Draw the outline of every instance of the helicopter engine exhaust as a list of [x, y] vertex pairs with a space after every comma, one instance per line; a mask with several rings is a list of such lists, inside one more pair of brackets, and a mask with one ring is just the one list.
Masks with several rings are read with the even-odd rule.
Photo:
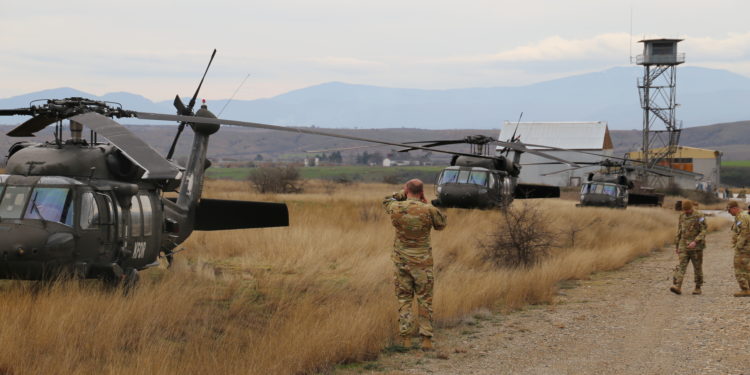
[[80, 124], [82, 123], [76, 121], [70, 120], [70, 126], [71, 138], [72, 142], [77, 144], [82, 143], [83, 139], [82, 136], [83, 128], [83, 124]]

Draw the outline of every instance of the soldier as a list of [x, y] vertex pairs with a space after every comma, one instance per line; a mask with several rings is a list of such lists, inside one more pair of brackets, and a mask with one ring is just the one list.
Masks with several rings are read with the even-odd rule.
[[734, 266], [735, 276], [740, 288], [740, 292], [734, 294], [735, 297], [750, 297], [750, 215], [741, 209], [737, 201], [730, 201], [727, 206], [727, 211], [735, 217], [732, 229], [733, 234], [732, 243], [734, 250]]
[[697, 295], [701, 295], [701, 286], [703, 282], [702, 263], [707, 227], [704, 214], [697, 210], [695, 210], [691, 201], [687, 200], [682, 203], [682, 212], [680, 215], [678, 223], [678, 229], [675, 241], [679, 262], [674, 271], [673, 280], [673, 286], [670, 287], [670, 291], [676, 294], [681, 294], [681, 287], [686, 269], [689, 262], [692, 262], [694, 271], [695, 283], [695, 288], [692, 294]]
[[405, 184], [404, 190], [386, 197], [383, 202], [386, 211], [390, 216], [396, 231], [393, 251], [391, 257], [395, 265], [395, 287], [399, 305], [399, 330], [402, 346], [411, 347], [411, 340], [409, 336], [412, 332], [414, 323], [412, 318], [413, 300], [417, 298], [419, 316], [419, 333], [422, 338], [422, 350], [432, 350], [432, 301], [434, 280], [433, 275], [433, 260], [430, 242], [430, 229], [443, 230], [446, 225], [446, 216], [433, 206], [428, 204], [424, 196], [422, 180], [412, 179]]

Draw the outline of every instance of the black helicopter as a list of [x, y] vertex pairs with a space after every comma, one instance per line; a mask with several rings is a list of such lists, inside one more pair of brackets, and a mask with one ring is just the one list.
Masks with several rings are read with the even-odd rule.
[[[195, 136], [186, 168], [169, 160], [174, 150], [174, 142], [166, 159], [112, 118], [139, 116], [114, 103], [75, 98], [32, 102], [28, 108], [0, 110], [0, 116], [23, 115], [32, 117], [6, 134], [12, 137], [29, 137], [51, 124], [55, 124], [54, 141], [44, 143], [18, 142], [9, 149], [5, 174], [0, 175], [0, 277], [33, 280], [49, 279], [61, 274], [71, 274], [83, 278], [99, 278], [116, 284], [124, 280], [130, 286], [138, 280], [138, 271], [157, 265], [160, 252], [171, 261], [174, 250], [195, 230], [216, 230], [288, 226], [288, 212], [285, 204], [275, 203], [201, 199], [204, 171], [209, 165], [206, 154], [209, 136], [219, 130], [219, 125], [200, 123], [202, 116], [214, 117], [204, 104], [195, 114], [193, 110], [205, 74], [187, 107], [177, 95], [174, 102], [179, 114], [187, 120], [180, 123], [175, 141], [187, 124], [193, 129]], [[70, 120], [71, 138], [63, 140], [63, 120]], [[90, 128], [91, 136], [87, 141], [82, 135], [83, 127]], [[164, 192], [179, 191], [177, 198], [166, 198]], [[100, 136], [108, 139], [108, 143], [98, 142]]]
[[[667, 172], [661, 172], [638, 165], [639, 161], [625, 158], [618, 158], [618, 161], [607, 159], [595, 164], [603, 167], [600, 171], [588, 173], [585, 180], [581, 185], [580, 197], [578, 207], [594, 206], [616, 208], [625, 208], [629, 205], [661, 206], [665, 194], [658, 193], [647, 187], [642, 186], [638, 181], [634, 181], [628, 177], [628, 173], [637, 170], [669, 177]], [[563, 172], [571, 169], [566, 169], [561, 171], [552, 172], [545, 175]]]
[[[576, 168], [580, 165], [556, 157], [538, 150], [532, 150], [525, 147], [515, 135], [507, 142], [500, 142], [491, 137], [480, 135], [469, 136], [461, 139], [414, 142], [407, 142], [407, 144], [419, 143], [424, 147], [432, 147], [444, 145], [465, 143], [470, 145], [470, 155], [453, 155], [449, 166], [443, 169], [439, 175], [435, 184], [436, 199], [431, 202], [434, 206], [445, 207], [474, 208], [485, 209], [499, 207], [506, 207], [515, 199], [538, 198], [554, 198], [560, 196], [560, 187], [554, 186], [519, 183], [518, 179], [522, 166], [520, 162], [521, 155], [526, 151], [552, 160], [556, 164], [565, 164]], [[505, 148], [494, 155], [490, 154], [490, 145], [500, 145]], [[546, 150], [564, 150], [546, 146]], [[399, 151], [404, 152], [414, 150], [410, 148]], [[508, 157], [510, 152], [514, 152], [513, 158]]]

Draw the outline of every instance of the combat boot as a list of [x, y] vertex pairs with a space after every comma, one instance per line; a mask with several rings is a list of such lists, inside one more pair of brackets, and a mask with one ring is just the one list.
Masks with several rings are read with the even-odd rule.
[[701, 295], [702, 293], [701, 288], [700, 286], [696, 286], [693, 292], [691, 293], [694, 295]]
[[741, 290], [740, 292], [736, 293], [734, 293], [733, 297], [750, 297], [750, 290]]
[[674, 293], [678, 295], [681, 295], [681, 288], [679, 286], [675, 285], [673, 285], [669, 290]]
[[423, 336], [422, 339], [421, 345], [421, 349], [424, 351], [429, 351], [433, 350], [433, 345], [432, 338], [429, 336]]

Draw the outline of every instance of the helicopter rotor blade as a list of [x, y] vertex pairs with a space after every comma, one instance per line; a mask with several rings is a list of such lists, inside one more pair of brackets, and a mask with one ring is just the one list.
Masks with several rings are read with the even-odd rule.
[[314, 153], [342, 151], [353, 150], [368, 148], [381, 147], [383, 147], [379, 145], [361, 145], [363, 146], [344, 147], [340, 148], [336, 148], [317, 150], [306, 150], [303, 152], [308, 153]]
[[52, 116], [41, 114], [26, 121], [5, 134], [11, 137], [32, 137], [37, 132], [43, 129], [49, 125], [59, 120], [57, 116]]
[[177, 110], [178, 113], [181, 114], [185, 115], [189, 115], [189, 110], [188, 112], [187, 108], [182, 101], [179, 95], [176, 95], [173, 104]]
[[178, 168], [161, 156], [151, 147], [124, 127], [110, 118], [94, 112], [90, 112], [83, 114], [74, 116], [69, 119], [78, 122], [86, 126], [98, 134], [106, 138], [119, 149], [129, 159], [146, 171], [142, 178], [147, 179], [175, 179], [179, 177], [180, 173]]
[[[420, 146], [424, 147], [431, 147], [444, 145], [465, 143], [465, 140], [447, 140], [445, 141], [439, 141], [417, 142], [404, 142], [404, 144], [414, 144], [427, 143]], [[412, 147], [410, 148], [397, 151], [400, 152], [406, 152], [414, 150], [416, 150], [417, 149]]]
[[24, 115], [33, 115], [34, 113], [32, 109], [30, 108], [18, 108], [16, 109], [0, 109], [0, 116], [5, 116]]
[[[523, 115], [523, 112], [521, 112], [518, 119], [516, 126], [510, 140], [510, 142], [515, 142], [517, 141], [516, 136], [517, 131], [520, 124], [520, 121]], [[511, 149], [506, 148], [500, 152], [503, 153], [507, 156], [510, 150]]]
[[199, 84], [195, 92], [188, 105], [188, 110], [192, 112], [193, 109], [195, 105], [197, 98], [198, 95], [203, 83], [208, 71], [215, 56], [217, 51], [218, 50], [214, 49], [211, 56], [208, 64], [206, 68]]
[[566, 151], [574, 152], [579, 153], [603, 157], [611, 159], [616, 159], [621, 161], [628, 162], [643, 163], [643, 161], [635, 159], [626, 158], [587, 151], [559, 148], [545, 145], [541, 145], [524, 143], [524, 145], [531, 147], [535, 147], [542, 148], [547, 150]]
[[568, 168], [552, 172], [540, 174], [540, 176], [548, 176], [552, 175], [566, 172], [574, 170], [580, 169], [580, 167], [574, 167], [572, 168]]
[[318, 135], [346, 139], [365, 142], [381, 144], [405, 148], [411, 148], [448, 154], [495, 160], [498, 157], [480, 155], [436, 149], [427, 147], [406, 145], [406, 144], [352, 136], [338, 134], [308, 129], [249, 122], [233, 120], [219, 119], [189, 116], [174, 115], [140, 112], [132, 112], [133, 116], [142, 119], [168, 121], [192, 122], [214, 124], [220, 124], [251, 128], [255, 128], [291, 132], [305, 134]]
[[[176, 95], [173, 103], [177, 110], [179, 115], [184, 115], [189, 116], [193, 114], [193, 109], [195, 105], [198, 95], [208, 71], [215, 56], [217, 51], [218, 50], [214, 49], [211, 56], [208, 64], [197, 88], [187, 107], [186, 108], [179, 95]], [[179, 138], [185, 127], [185, 122], [181, 122], [178, 127], [178, 130], [167, 154], [166, 159], [171, 160], [175, 150]]]
[[[546, 158], [547, 159], [554, 160], [571, 167], [580, 167], [580, 165], [574, 162], [569, 161], [537, 150], [527, 148], [528, 145], [520, 142], [511, 142], [495, 141], [494, 143], [512, 150], [519, 152], [525, 152]], [[558, 150], [573, 151], [569, 150], [554, 148], [550, 147], [549, 150]]]

